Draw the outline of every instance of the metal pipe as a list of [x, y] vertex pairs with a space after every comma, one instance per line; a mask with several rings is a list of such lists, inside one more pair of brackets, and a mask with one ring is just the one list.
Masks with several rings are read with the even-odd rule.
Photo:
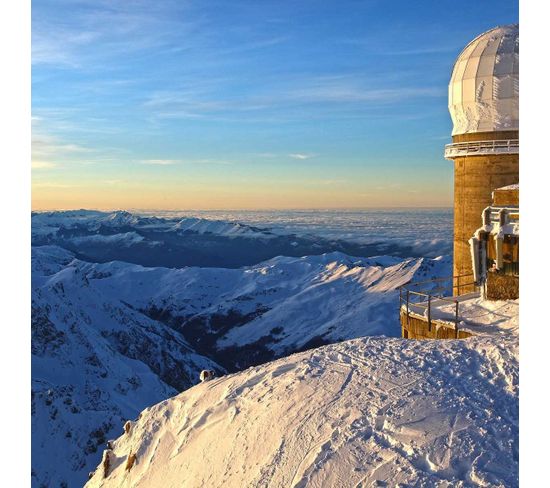
[[472, 237], [469, 241], [471, 255], [474, 283], [479, 283], [480, 279], [479, 246], [479, 241], [476, 237]]
[[496, 269], [500, 271], [503, 267], [503, 237], [499, 237], [495, 234], [496, 254]]
[[502, 226], [506, 225], [507, 221], [507, 209], [503, 208], [501, 208], [498, 213], [498, 221], [500, 226]]

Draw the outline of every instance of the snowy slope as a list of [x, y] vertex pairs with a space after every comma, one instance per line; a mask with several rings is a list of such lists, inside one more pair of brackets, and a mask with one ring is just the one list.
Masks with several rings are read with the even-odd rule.
[[32, 446], [33, 486], [82, 486], [90, 469], [97, 464], [106, 439], [117, 434], [122, 419], [134, 416], [146, 406], [188, 388], [198, 380], [197, 372], [204, 368], [224, 369], [211, 360], [196, 353], [179, 333], [133, 310], [115, 297], [104, 294], [90, 283], [91, 279], [75, 262], [72, 254], [60, 248], [47, 246], [33, 249], [32, 290]]
[[230, 237], [237, 237], [264, 238], [266, 239], [275, 238], [276, 236], [268, 230], [250, 226], [235, 222], [229, 222], [221, 220], [214, 220], [191, 217], [182, 219], [176, 224], [171, 229], [182, 232], [188, 231], [200, 234], [213, 234]]
[[[257, 487], [332, 487], [415, 486], [461, 487], [474, 486], [518, 487], [518, 336], [508, 335], [497, 338], [483, 337], [457, 341], [412, 341], [382, 338], [364, 338], [322, 347], [198, 385], [177, 396], [144, 410], [129, 432], [115, 441], [106, 478], [100, 465], [86, 487]], [[128, 456], [135, 455], [135, 461], [130, 470], [126, 469]]]
[[390, 257], [354, 258], [336, 253], [332, 253], [323, 256], [303, 258], [276, 258], [250, 272], [260, 275], [254, 281], [261, 284], [263, 277], [303, 275], [309, 279], [305, 286], [295, 287], [293, 291], [282, 303], [277, 301], [260, 317], [240, 327], [231, 329], [218, 343], [220, 348], [252, 343], [264, 339], [275, 328], [282, 329], [277, 338], [277, 343], [268, 346], [276, 351], [295, 350], [311, 341], [333, 342], [339, 340], [367, 335], [381, 335], [394, 336], [401, 335], [397, 320], [396, 305], [398, 301], [398, 287], [412, 281], [447, 275], [450, 264], [450, 258], [424, 259], [408, 259], [402, 260]]
[[[400, 334], [397, 316], [398, 287], [412, 280], [421, 280], [448, 274], [450, 266], [449, 258], [402, 260], [390, 257], [354, 258], [337, 252], [323, 255], [298, 258], [278, 257], [255, 266], [238, 269], [210, 268], [151, 268], [120, 262], [97, 264], [73, 259], [68, 266], [61, 263], [55, 279], [68, 281], [81, 298], [96, 296], [130, 309], [133, 313], [164, 324], [178, 333], [197, 351], [212, 358], [231, 371], [269, 360], [304, 348], [365, 335], [379, 335], [396, 336]], [[35, 247], [36, 261], [42, 266], [53, 266], [49, 257], [39, 251], [44, 247]]]

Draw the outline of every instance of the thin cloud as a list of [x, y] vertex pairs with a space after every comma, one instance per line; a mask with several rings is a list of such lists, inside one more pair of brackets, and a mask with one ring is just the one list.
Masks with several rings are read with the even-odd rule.
[[150, 159], [146, 160], [141, 160], [140, 162], [141, 164], [150, 165], [167, 166], [181, 164], [211, 164], [230, 165], [234, 163], [225, 160], [211, 159], [189, 159], [185, 160], [163, 159]]
[[271, 159], [279, 157], [279, 155], [274, 153], [264, 152], [262, 153], [254, 153], [253, 156], [261, 158]]
[[80, 186], [75, 185], [59, 183], [43, 182], [39, 183], [32, 183], [32, 187], [35, 188], [43, 188], [58, 189], [77, 188]]
[[76, 68], [80, 65], [76, 52], [79, 47], [84, 46], [88, 44], [97, 38], [98, 34], [93, 32], [77, 32], [65, 29], [55, 26], [53, 30], [44, 29], [37, 27], [33, 29], [31, 61], [33, 65], [44, 64], [52, 64]]
[[370, 38], [364, 39], [358, 38], [360, 39], [342, 39], [339, 43], [360, 47], [358, 48], [363, 48], [363, 52], [368, 55], [387, 56], [410, 56], [433, 55], [457, 52], [461, 49], [460, 45], [452, 44], [441, 45], [435, 46], [431, 45], [427, 46], [416, 46], [412, 48], [401, 48], [389, 49], [385, 46], [380, 46], [379, 40]]
[[72, 140], [66, 140], [65, 137], [70, 137], [70, 135], [63, 136], [53, 135], [47, 130], [43, 126], [47, 125], [48, 119], [45, 120], [40, 117], [35, 117], [31, 140], [31, 160], [38, 164], [37, 168], [53, 167], [42, 163], [54, 164], [49, 161], [56, 161], [56, 164], [61, 163], [78, 164], [82, 165], [100, 163], [107, 163], [119, 160], [116, 156], [125, 152], [118, 148], [102, 147], [101, 149], [88, 147]]
[[452, 45], [453, 46], [430, 47], [406, 50], [384, 51], [380, 54], [391, 56], [408, 56], [423, 55], [438, 54], [453, 53], [461, 50], [460, 46]]
[[388, 191], [393, 190], [400, 189], [404, 188], [402, 183], [390, 183], [388, 184], [379, 185], [377, 186], [372, 188], [372, 190], [377, 191]]
[[[174, 44], [184, 31], [192, 31], [196, 29], [198, 22], [188, 23], [177, 21], [177, 12], [186, 9], [185, 5], [165, 5], [143, 1], [132, 2], [132, 9], [124, 3], [93, 1], [83, 0], [82, 5], [86, 7], [73, 16], [71, 25], [61, 22], [46, 9], [37, 8], [33, 9], [32, 64], [51, 64], [71, 68], [89, 68], [94, 66], [93, 60], [166, 47]], [[75, 8], [71, 2], [66, 2], [65, 9]]]
[[305, 102], [346, 103], [375, 103], [384, 104], [396, 102], [406, 99], [445, 96], [447, 92], [442, 88], [430, 87], [409, 87], [387, 88], [371, 88], [360, 86], [360, 83], [346, 82], [326, 82], [294, 90], [288, 94], [289, 98], [299, 101]]
[[51, 162], [45, 161], [32, 161], [31, 164], [31, 168], [34, 169], [49, 169], [54, 168], [58, 165], [56, 164]]
[[304, 153], [292, 153], [288, 156], [294, 159], [302, 160], [306, 160], [314, 157], [316, 155]]
[[224, 49], [219, 52], [220, 55], [225, 55], [255, 50], [273, 46], [281, 44], [286, 42], [290, 40], [290, 36], [279, 36], [256, 41], [248, 43], [232, 48]]
[[151, 159], [149, 160], [143, 160], [142, 159], [141, 164], [152, 165], [167, 166], [176, 164], [181, 162], [177, 160], [161, 159]]
[[147, 96], [142, 105], [146, 110], [151, 111], [154, 118], [163, 119], [199, 119], [220, 120], [224, 117], [239, 115], [235, 120], [250, 121], [259, 115], [264, 117], [275, 114], [283, 114], [287, 117], [303, 117], [306, 109], [309, 119], [316, 113], [330, 112], [330, 116], [334, 116], [334, 111], [341, 111], [348, 115], [352, 112], [363, 112], [367, 109], [377, 109], [407, 101], [445, 97], [446, 93], [445, 87], [407, 86], [390, 86], [396, 82], [386, 77], [373, 79], [365, 75], [341, 75], [333, 76], [305, 77], [301, 78], [289, 77], [278, 78], [271, 83], [260, 88], [256, 84], [252, 86], [243, 86], [237, 95], [219, 96], [223, 83], [212, 83], [207, 86], [168, 91], [156, 91]]
[[59, 138], [35, 129], [32, 134], [31, 141], [31, 146], [33, 157], [40, 159], [53, 155], [81, 153], [88, 153], [93, 152], [93, 150], [82, 145], [70, 142], [61, 141]]
[[309, 187], [311, 186], [316, 187], [320, 186], [325, 187], [330, 187], [332, 186], [339, 187], [343, 185], [348, 185], [349, 181], [345, 179], [317, 179], [311, 180], [303, 184]]
[[196, 160], [189, 161], [190, 163], [203, 164], [210, 164], [229, 165], [233, 165], [234, 163], [230, 161], [225, 160], [209, 159], [200, 159]]

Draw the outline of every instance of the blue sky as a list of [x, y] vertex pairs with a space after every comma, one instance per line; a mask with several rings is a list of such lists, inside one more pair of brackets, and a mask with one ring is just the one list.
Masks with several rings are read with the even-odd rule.
[[452, 198], [452, 163], [443, 159], [443, 145], [450, 141], [451, 124], [447, 109], [447, 85], [454, 60], [464, 46], [478, 34], [496, 25], [518, 22], [517, 1], [300, 1], [71, 1], [34, 0], [32, 10], [33, 208], [160, 208], [171, 209], [228, 208], [305, 208], [450, 205]]

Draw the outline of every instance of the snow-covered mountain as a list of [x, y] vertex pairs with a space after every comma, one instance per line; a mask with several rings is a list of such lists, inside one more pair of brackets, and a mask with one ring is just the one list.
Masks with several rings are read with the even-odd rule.
[[87, 272], [83, 263], [73, 264], [74, 256], [62, 248], [46, 246], [33, 249], [32, 285], [32, 448], [33, 486], [82, 486], [87, 471], [96, 464], [106, 440], [117, 434], [120, 423], [126, 418], [133, 417], [146, 405], [157, 402], [189, 387], [197, 382], [197, 371], [209, 367], [222, 373], [224, 369], [211, 360], [195, 352], [178, 332], [132, 309], [117, 297], [102, 292], [94, 283], [101, 275]]
[[513, 334], [453, 341], [413, 341], [383, 338], [363, 338], [318, 348], [204, 383], [144, 410], [126, 433], [111, 444], [113, 449], [104, 453], [105, 464], [99, 465], [86, 487], [206, 487], [370, 487], [375, 486], [518, 487], [518, 340]]
[[[191, 267], [179, 269], [165, 268], [148, 268], [124, 262], [90, 263], [76, 259], [70, 252], [51, 246], [37, 246], [33, 251], [35, 269], [45, 269], [52, 273], [45, 282], [50, 297], [52, 282], [73, 289], [84, 309], [88, 308], [87, 300], [97, 296], [97, 301], [112, 301], [136, 314], [162, 324], [185, 339], [192, 348], [216, 360], [229, 370], [236, 370], [308, 347], [365, 335], [399, 336], [400, 330], [397, 319], [397, 287], [413, 280], [422, 280], [449, 274], [450, 258], [424, 259], [401, 259], [392, 257], [356, 258], [337, 253], [297, 258], [277, 257], [254, 266], [236, 269]], [[43, 285], [37, 272], [33, 282]]]
[[145, 217], [130, 213], [126, 211], [105, 212], [89, 210], [73, 210], [69, 211], [45, 212], [33, 212], [32, 217], [32, 238], [61, 236], [65, 231], [72, 230], [87, 231], [91, 233], [103, 231], [110, 229], [118, 229], [122, 227], [132, 227], [145, 230], [161, 230], [167, 232], [173, 231], [182, 233], [187, 231], [199, 234], [213, 234], [223, 236], [235, 236], [244, 235], [250, 237], [274, 237], [269, 231], [237, 223], [196, 218], [186, 218], [182, 219], [174, 218], [165, 219], [152, 216]]
[[237, 267], [256, 264], [277, 256], [296, 257], [334, 252], [357, 256], [393, 255], [399, 257], [437, 256], [428, 242], [419, 247], [418, 238], [405, 241], [393, 240], [378, 240], [374, 242], [364, 243], [335, 238], [325, 238], [314, 235], [296, 235], [240, 223], [191, 217], [184, 218], [172, 217], [141, 216], [122, 211], [112, 213], [84, 210], [75, 211], [32, 213], [32, 245], [58, 245], [74, 252], [77, 257], [88, 261], [103, 262], [118, 260], [149, 266], [180, 267], [184, 266]]
[[[189, 387], [198, 381], [198, 374], [203, 368], [234, 371], [321, 344], [371, 334], [400, 335], [397, 314], [397, 287], [411, 280], [448, 274], [449, 259], [400, 259], [392, 257], [356, 258], [337, 253], [299, 258], [279, 257], [254, 266], [237, 269], [211, 268], [150, 268], [124, 262], [92, 263], [77, 259], [73, 253], [57, 246], [33, 246], [33, 316], [32, 329], [33, 351], [33, 484], [80, 486], [92, 466], [96, 465], [106, 439], [116, 436], [123, 420], [134, 417], [142, 409]], [[51, 462], [60, 456], [70, 461], [60, 466]]]
[[[398, 336], [400, 331], [397, 318], [397, 287], [410, 281], [445, 275], [450, 273], [450, 259], [403, 258], [395, 256], [352, 257], [350, 250], [369, 256], [378, 248], [309, 236], [286, 235], [250, 225], [193, 218], [163, 218], [119, 212], [110, 213], [83, 210], [32, 214], [32, 332], [33, 486], [82, 486], [88, 472], [98, 462], [105, 440], [116, 436], [122, 420], [134, 417], [140, 410], [197, 384], [200, 370], [208, 368], [221, 373], [232, 372], [324, 344], [367, 335]], [[61, 465], [52, 461], [60, 457], [67, 460]], [[199, 264], [206, 267], [181, 267], [190, 264]]]

